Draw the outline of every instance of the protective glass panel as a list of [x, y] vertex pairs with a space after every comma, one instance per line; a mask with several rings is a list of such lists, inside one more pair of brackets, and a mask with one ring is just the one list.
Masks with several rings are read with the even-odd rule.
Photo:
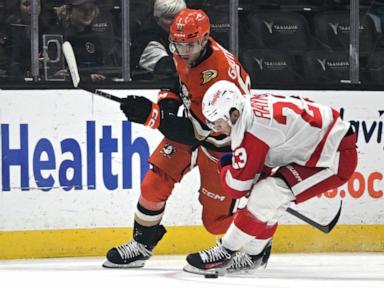
[[[337, 88], [350, 82], [350, 60], [349, 56], [350, 36], [350, 13], [349, 0], [257, 0], [253, 1], [247, 0], [239, 0], [239, 22], [240, 60], [252, 77], [252, 83], [254, 87], [280, 85], [287, 87], [303, 86], [317, 88], [331, 86]], [[360, 56], [369, 55], [376, 43], [375, 23], [361, 9], [360, 37]], [[370, 1], [360, 1], [362, 6], [372, 7]]]
[[[53, 0], [49, 1], [35, 0], [16, 0], [14, 1], [0, 1], [0, 79], [6, 79], [22, 83], [27, 81], [44, 82], [62, 82], [70, 81], [69, 76], [63, 56], [61, 46], [64, 41], [69, 41], [73, 46], [82, 82], [104, 82], [113, 81], [121, 77], [121, 35], [120, 0], [105, 0], [101, 1], [95, 0]], [[31, 41], [38, 42], [38, 76], [31, 78]], [[37, 2], [38, 26], [31, 25], [32, 2]], [[32, 52], [32, 57], [36, 56]]]
[[384, 22], [384, 0], [366, 1], [360, 0], [360, 45], [359, 58], [360, 70], [359, 68], [360, 81], [362, 84], [366, 84], [370, 87], [384, 86], [384, 40], [383, 36]]
[[[17, 81], [15, 82], [32, 80], [31, 71], [31, 0], [18, 0], [16, 1], [1, 1], [0, 4], [0, 81], [2, 82]], [[41, 16], [41, 1], [36, 1], [38, 3], [37, 12]]]

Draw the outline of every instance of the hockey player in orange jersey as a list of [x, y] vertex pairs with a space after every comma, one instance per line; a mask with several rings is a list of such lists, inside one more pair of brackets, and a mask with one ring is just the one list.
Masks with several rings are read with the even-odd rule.
[[[200, 171], [201, 186], [199, 196], [199, 200], [203, 208], [201, 218], [204, 226], [211, 234], [223, 234], [232, 222], [236, 204], [222, 189], [217, 168], [217, 161], [224, 152], [230, 151], [230, 140], [228, 136], [218, 133], [213, 133], [207, 125], [201, 109], [203, 95], [211, 85], [221, 80], [227, 80], [235, 85], [244, 93], [248, 93], [250, 88], [250, 79], [247, 73], [236, 58], [222, 47], [210, 37], [210, 24], [208, 16], [201, 10], [184, 9], [176, 16], [170, 27], [170, 46], [179, 76], [179, 82], [174, 89], [159, 91], [158, 103], [153, 103], [144, 97], [136, 96], [128, 96], [120, 107], [129, 121], [143, 124], [154, 129], [159, 129], [165, 137], [151, 156], [149, 160], [153, 168], [146, 173], [141, 186], [141, 193], [135, 213], [133, 240], [125, 244], [111, 249], [107, 254], [107, 260], [102, 266], [110, 268], [143, 267], [145, 263], [152, 255], [152, 251], [167, 231], [161, 223], [166, 203], [174, 187], [192, 167], [197, 165]], [[182, 104], [184, 108], [184, 116], [178, 118], [177, 111]]]
[[[211, 86], [204, 97], [202, 106], [203, 112], [210, 126], [216, 131], [231, 136], [232, 154], [221, 159], [221, 179], [224, 190], [234, 199], [249, 195], [246, 207], [237, 211], [234, 221], [221, 240], [212, 248], [188, 255], [187, 259], [188, 265], [183, 269], [188, 272], [202, 274], [226, 274], [234, 268], [241, 268], [243, 263], [252, 263], [250, 267], [266, 266], [270, 254], [272, 238], [277, 228], [279, 219], [292, 201], [298, 204], [347, 182], [352, 175], [357, 165], [356, 136], [349, 122], [343, 121], [337, 111], [329, 107], [299, 97], [264, 94], [243, 95], [237, 87], [228, 81], [220, 81]], [[278, 169], [273, 176], [261, 178], [261, 173], [265, 166]], [[245, 248], [249, 250], [242, 256], [248, 260], [238, 263], [236, 253]], [[249, 245], [253, 245], [253, 253], [250, 253]]]

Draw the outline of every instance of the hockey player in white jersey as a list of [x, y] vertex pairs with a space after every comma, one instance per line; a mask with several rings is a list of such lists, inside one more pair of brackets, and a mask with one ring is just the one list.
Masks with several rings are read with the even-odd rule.
[[[338, 112], [332, 108], [298, 97], [265, 94], [259, 95], [242, 95], [238, 88], [228, 81], [219, 81], [210, 87], [203, 98], [202, 111], [208, 123], [214, 131], [231, 135], [232, 155], [222, 158], [220, 168], [221, 179], [224, 190], [235, 199], [248, 195], [247, 207], [238, 211], [233, 222], [221, 240], [212, 248], [188, 255], [184, 271], [201, 274], [208, 274], [213, 271], [223, 274], [228, 273], [228, 267], [241, 270], [252, 269], [266, 265], [270, 254], [272, 238], [277, 228], [279, 219], [292, 201], [298, 204], [345, 183], [352, 175], [357, 165], [356, 136], [348, 122], [342, 120]], [[237, 251], [246, 251], [241, 263], [232, 263]], [[274, 168], [278, 170], [272, 175], [264, 172]]]

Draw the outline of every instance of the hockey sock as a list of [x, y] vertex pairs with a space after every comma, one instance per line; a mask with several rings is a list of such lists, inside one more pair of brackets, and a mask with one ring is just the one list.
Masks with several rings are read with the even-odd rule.
[[225, 234], [222, 239], [222, 243], [224, 247], [230, 249], [228, 250], [236, 251], [240, 250], [246, 244], [254, 239], [254, 236], [247, 234], [242, 231], [233, 223], [232, 223]]
[[138, 202], [137, 207], [135, 214], [135, 221], [142, 225], [147, 227], [157, 225], [160, 223], [164, 213], [165, 207], [165, 205], [161, 208], [157, 210], [148, 209], [143, 206], [140, 202]]
[[266, 239], [258, 239], [254, 238], [244, 246], [244, 252], [250, 255], [257, 255], [261, 253], [264, 249], [267, 244], [272, 238]]

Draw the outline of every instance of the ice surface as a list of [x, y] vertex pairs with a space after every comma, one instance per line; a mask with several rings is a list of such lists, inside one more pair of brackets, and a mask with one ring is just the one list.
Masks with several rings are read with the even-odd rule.
[[97, 287], [106, 287], [111, 288], [118, 287], [159, 288], [157, 287], [178, 288], [201, 287], [225, 287], [306, 288], [328, 287], [343, 288], [357, 288], [384, 287], [384, 253], [365, 253], [363, 254], [272, 254], [267, 270], [259, 270], [255, 273], [221, 277], [217, 279], [206, 279], [202, 276], [185, 273], [181, 270], [185, 263], [185, 256], [156, 256], [149, 260], [145, 268], [139, 269], [107, 269], [100, 267], [105, 258], [98, 257], [88, 258], [72, 258], [0, 261], [0, 275], [1, 287], [37, 287], [41, 288], [72, 287], [92, 288]]

